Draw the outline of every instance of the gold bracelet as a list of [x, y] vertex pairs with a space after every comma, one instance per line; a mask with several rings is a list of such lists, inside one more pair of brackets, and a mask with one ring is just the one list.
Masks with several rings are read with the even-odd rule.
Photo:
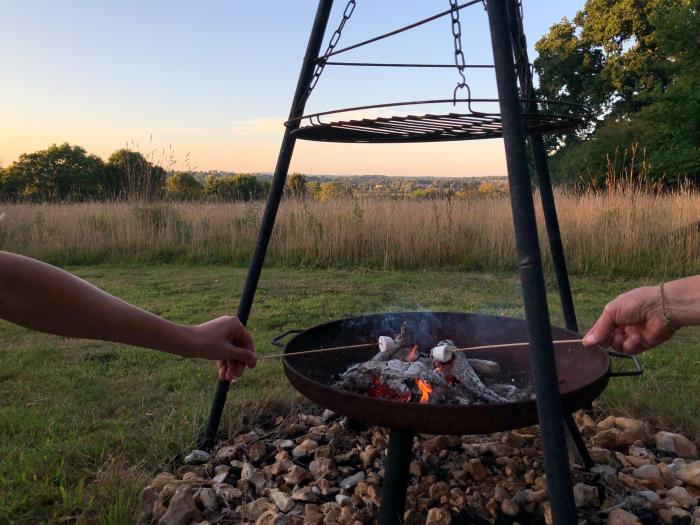
[[660, 300], [662, 315], [664, 319], [667, 326], [671, 325], [671, 318], [666, 309], [666, 305], [665, 305], [663, 289], [664, 283], [662, 282], [659, 286], [659, 290]]

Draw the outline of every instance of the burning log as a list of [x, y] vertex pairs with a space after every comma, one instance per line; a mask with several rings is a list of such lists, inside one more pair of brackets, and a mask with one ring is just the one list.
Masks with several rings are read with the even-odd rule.
[[[456, 347], [453, 341], [448, 339], [439, 342], [429, 353], [429, 357], [420, 353], [417, 345], [411, 346], [412, 342], [407, 324], [403, 322], [399, 332], [393, 336], [379, 336], [378, 341], [379, 351], [371, 360], [353, 365], [339, 375], [335, 386], [343, 390], [386, 399], [434, 404], [439, 403], [449, 403], [468, 404], [477, 402], [498, 403], [527, 397], [527, 393], [517, 388], [514, 384], [504, 383], [501, 374], [500, 365], [494, 361], [475, 359], [467, 359], [463, 353], [454, 351]], [[490, 386], [485, 385], [483, 378], [490, 380]]]

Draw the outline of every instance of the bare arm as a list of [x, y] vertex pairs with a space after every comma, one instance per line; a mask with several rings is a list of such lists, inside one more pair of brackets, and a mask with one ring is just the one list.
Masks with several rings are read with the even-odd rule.
[[[700, 276], [692, 276], [663, 284], [663, 305], [660, 285], [637, 288], [622, 294], [606, 305], [601, 315], [584, 339], [584, 345], [602, 344], [627, 353], [638, 353], [656, 346], [666, 341], [681, 327], [700, 324]], [[664, 305], [666, 315], [669, 319], [668, 323], [664, 313]]]
[[33, 259], [0, 251], [0, 318], [29, 328], [62, 336], [111, 341], [164, 351], [188, 357], [200, 357], [220, 360], [220, 378], [230, 379], [242, 373], [245, 365], [254, 366], [256, 361], [251, 337], [237, 318], [224, 317], [196, 326], [178, 325], [127, 303], [60, 269]]

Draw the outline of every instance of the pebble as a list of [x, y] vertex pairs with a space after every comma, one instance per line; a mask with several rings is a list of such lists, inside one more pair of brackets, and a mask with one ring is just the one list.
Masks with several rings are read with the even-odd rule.
[[363, 471], [358, 471], [357, 473], [351, 476], [347, 477], [340, 482], [339, 485], [341, 489], [348, 490], [353, 488], [361, 481], [365, 480], [366, 476]]
[[679, 506], [687, 508], [693, 507], [697, 505], [697, 498], [691, 496], [685, 488], [677, 486], [667, 491], [667, 496], [673, 499]]
[[673, 453], [682, 458], [691, 459], [697, 458], [698, 452], [697, 447], [687, 438], [680, 434], [663, 431], [655, 433], [655, 442], [658, 449], [663, 451]]
[[211, 455], [207, 452], [202, 450], [193, 450], [190, 454], [185, 457], [185, 463], [189, 465], [198, 465], [203, 464], [209, 461]]
[[479, 458], [468, 460], [468, 462], [464, 464], [464, 471], [471, 475], [472, 478], [477, 481], [482, 481], [488, 476], [488, 472]]
[[352, 505], [352, 500], [349, 496], [341, 494], [337, 494], [335, 497], [336, 502], [342, 507], [348, 506]]
[[201, 518], [201, 514], [197, 508], [194, 500], [192, 488], [186, 485], [182, 485], [176, 491], [169, 503], [166, 512], [158, 521], [158, 525], [186, 525], [193, 521], [199, 521]]
[[449, 525], [452, 521], [452, 516], [448, 510], [439, 507], [429, 509], [426, 519], [425, 525]]
[[584, 507], [590, 505], [598, 496], [598, 490], [596, 487], [592, 486], [582, 483], [577, 483], [573, 488], [574, 495], [576, 507]]
[[313, 460], [309, 466], [309, 472], [317, 479], [325, 478], [330, 477], [335, 474], [336, 468], [333, 460], [323, 457], [318, 457]]
[[241, 471], [240, 480], [251, 483], [255, 488], [258, 493], [262, 492], [267, 483], [267, 479], [263, 473], [248, 463], [245, 463]]
[[687, 517], [688, 523], [691, 523], [692, 518], [688, 512], [684, 510], [677, 507], [672, 507], [667, 509], [660, 509], [659, 514], [665, 524], [672, 525], [680, 524], [682, 520]]
[[267, 500], [267, 498], [259, 498], [249, 503], [248, 503], [243, 507], [245, 514], [254, 520], [257, 520], [261, 515], [270, 510], [276, 509], [276, 505]]
[[291, 485], [297, 485], [303, 481], [310, 477], [309, 471], [297, 465], [292, 465], [289, 469], [284, 477], [285, 482]]
[[212, 488], [202, 488], [197, 492], [196, 497], [206, 509], [215, 510], [217, 509], [217, 498], [216, 491]]
[[649, 480], [657, 480], [661, 481], [661, 474], [659, 468], [655, 465], [647, 464], [642, 466], [635, 469], [632, 474], [638, 479]]
[[288, 518], [284, 515], [274, 510], [269, 510], [265, 512], [256, 520], [255, 525], [288, 525]]
[[295, 447], [292, 451], [292, 455], [295, 459], [306, 455], [314, 451], [318, 447], [318, 443], [315, 441], [310, 439], [306, 439], [300, 444]]
[[216, 454], [216, 460], [220, 463], [230, 463], [234, 458], [239, 448], [238, 446], [225, 446], [220, 449]]
[[684, 466], [679, 469], [679, 476], [682, 481], [691, 486], [696, 488], [700, 488], [700, 461], [696, 461], [692, 463]]
[[295, 504], [294, 500], [284, 493], [280, 491], [272, 492], [270, 496], [273, 501], [280, 511], [286, 513], [290, 511], [294, 508]]
[[505, 515], [513, 517], [517, 515], [520, 511], [519, 505], [509, 498], [505, 498], [501, 503], [501, 510]]
[[638, 494], [647, 501], [653, 504], [658, 503], [661, 499], [659, 495], [655, 492], [650, 490], [642, 490], [644, 491], [639, 491]]
[[312, 503], [318, 501], [318, 495], [313, 491], [312, 487], [307, 486], [298, 489], [292, 493], [291, 498], [296, 501], [301, 501], [308, 502]]
[[628, 512], [620, 508], [617, 508], [612, 510], [608, 516], [607, 525], [641, 525], [641, 523], [635, 515]]

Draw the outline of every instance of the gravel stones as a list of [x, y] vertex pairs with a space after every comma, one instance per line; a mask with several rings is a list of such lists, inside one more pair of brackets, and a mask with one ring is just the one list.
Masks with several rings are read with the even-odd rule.
[[[159, 473], [143, 491], [138, 516], [139, 523], [158, 524], [175, 523], [209, 525], [249, 524], [264, 525], [355, 525], [377, 522], [389, 435], [385, 429], [353, 426], [343, 417], [312, 410], [285, 417], [273, 416], [214, 450], [206, 463], [180, 466], [174, 473]], [[419, 525], [465, 522], [492, 523], [547, 523], [551, 518], [540, 440], [536, 426], [515, 431], [479, 436], [416, 436], [412, 450], [404, 523]], [[685, 523], [700, 525], [700, 513], [696, 512], [700, 487], [700, 461], [682, 457], [692, 451], [683, 437], [666, 431], [652, 432], [648, 424], [629, 418], [609, 417], [597, 423], [581, 412], [575, 417], [589, 446], [597, 465], [589, 472], [575, 466], [572, 473], [579, 522], [590, 524]]]

